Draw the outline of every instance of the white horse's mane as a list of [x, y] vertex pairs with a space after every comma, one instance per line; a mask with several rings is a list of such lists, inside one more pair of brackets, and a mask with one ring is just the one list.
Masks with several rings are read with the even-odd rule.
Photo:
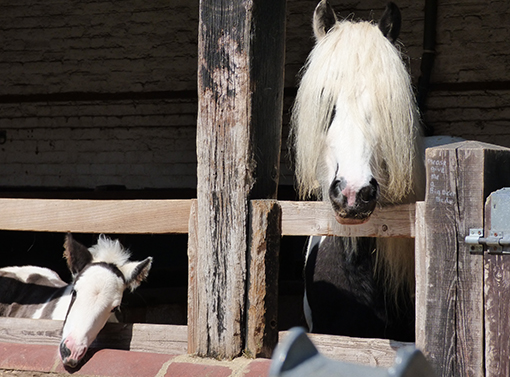
[[[372, 150], [371, 170], [380, 187], [379, 204], [414, 202], [423, 195], [424, 180], [423, 163], [421, 159], [419, 133], [419, 116], [414, 97], [409, 73], [403, 62], [401, 53], [381, 32], [375, 24], [363, 21], [357, 22], [345, 20], [336, 23], [323, 38], [319, 40], [306, 61], [291, 117], [291, 142], [293, 149], [298, 190], [302, 198], [314, 196], [321, 198], [321, 187], [318, 177], [324, 171], [323, 156], [327, 132], [339, 98], [344, 99], [365, 136]], [[377, 239], [378, 270], [382, 269], [391, 291], [395, 293], [406, 285], [413, 293], [414, 279], [414, 269], [413, 240]], [[361, 92], [371, 106], [366, 110], [367, 101], [359, 101]]]
[[[291, 121], [291, 141], [294, 151], [295, 168], [299, 193], [302, 197], [321, 196], [317, 174], [320, 173], [326, 133], [330, 124], [336, 102], [340, 96], [346, 100], [364, 133], [373, 151], [372, 171], [380, 186], [380, 203], [395, 203], [403, 201], [413, 190], [417, 154], [416, 143], [419, 131], [419, 118], [415, 104], [409, 73], [402, 61], [401, 54], [393, 44], [386, 39], [375, 24], [367, 22], [340, 21], [318, 42], [307, 59], [293, 109]], [[361, 91], [369, 96], [370, 110], [370, 119], [366, 119], [367, 109], [362, 108], [359, 99]]]
[[101, 234], [98, 239], [97, 244], [93, 246], [88, 249], [92, 255], [94, 263], [101, 262], [109, 263], [114, 264], [120, 267], [126, 264], [129, 260], [131, 254], [128, 250], [124, 248], [118, 240], [113, 240]]

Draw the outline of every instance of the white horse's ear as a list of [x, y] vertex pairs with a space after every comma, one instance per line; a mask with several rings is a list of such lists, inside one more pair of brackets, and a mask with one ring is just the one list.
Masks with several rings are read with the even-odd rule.
[[390, 1], [386, 6], [385, 10], [378, 24], [379, 28], [383, 34], [390, 42], [394, 43], [397, 39], [399, 35], [401, 27], [401, 13], [397, 5]]
[[148, 257], [142, 261], [129, 262], [119, 268], [125, 276], [126, 286], [128, 288], [132, 291], [136, 289], [140, 285], [142, 281], [146, 279], [150, 270], [152, 263], [152, 257]]
[[330, 5], [328, 0], [321, 0], [315, 9], [313, 19], [313, 28], [315, 37], [317, 41], [324, 37], [327, 33], [337, 22], [337, 18], [334, 11]]
[[87, 265], [92, 262], [93, 256], [86, 247], [77, 241], [73, 239], [71, 233], [67, 233], [64, 244], [64, 253], [63, 255], [66, 260], [69, 269], [73, 275], [73, 276], [77, 274]]

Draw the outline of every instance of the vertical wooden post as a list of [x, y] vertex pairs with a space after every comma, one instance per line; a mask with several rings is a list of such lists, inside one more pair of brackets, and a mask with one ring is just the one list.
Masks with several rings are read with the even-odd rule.
[[220, 358], [231, 358], [240, 355], [245, 345], [247, 268], [249, 199], [275, 198], [278, 181], [283, 89], [285, 0], [200, 0], [198, 83], [199, 103], [197, 129], [197, 202], [196, 253], [190, 252], [190, 257], [197, 258], [192, 263], [195, 269], [197, 297], [190, 298], [189, 312], [193, 314], [194, 323], [190, 323], [190, 337], [194, 337], [190, 351], [199, 355]]
[[[485, 333], [486, 377], [494, 377], [508, 375], [510, 368], [510, 323], [509, 319], [510, 307], [510, 255], [498, 255], [486, 253], [484, 258], [485, 280]], [[489, 231], [501, 231], [501, 224], [509, 224], [510, 213], [504, 213], [504, 207], [499, 208], [499, 214], [494, 220], [492, 211], [500, 204], [493, 193], [486, 202], [486, 222], [484, 232], [485, 237], [490, 235]], [[506, 167], [505, 177], [510, 177], [510, 154], [509, 152], [502, 168]], [[507, 190], [504, 194], [508, 199], [510, 195]], [[503, 191], [496, 194], [503, 195]]]
[[417, 238], [417, 261], [425, 255], [425, 261], [420, 264], [426, 266], [426, 271], [418, 270], [416, 274], [423, 274], [417, 280], [426, 287], [420, 292], [425, 296], [418, 298], [417, 315], [417, 346], [424, 350], [439, 376], [484, 376], [484, 339], [483, 256], [471, 254], [469, 248], [464, 242], [464, 238], [469, 232], [469, 228], [483, 228], [484, 200], [491, 191], [504, 184], [507, 179], [498, 175], [493, 177], [493, 167], [504, 148], [477, 142], [465, 142], [430, 149], [426, 152], [427, 182], [427, 189], [423, 222], [425, 226], [424, 239]]
[[276, 200], [253, 200], [250, 204], [251, 215], [250, 224], [250, 252], [248, 258], [248, 289], [247, 312], [246, 353], [253, 357], [270, 357], [278, 341], [278, 329], [277, 325], [278, 307], [278, 297], [279, 251], [281, 232], [281, 209]]

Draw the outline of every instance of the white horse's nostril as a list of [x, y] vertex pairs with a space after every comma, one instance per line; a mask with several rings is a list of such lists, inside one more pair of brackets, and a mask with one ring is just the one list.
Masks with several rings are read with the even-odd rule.
[[366, 186], [359, 190], [359, 196], [360, 200], [366, 203], [369, 203], [374, 201], [377, 200], [379, 186], [377, 182], [374, 178], [372, 178], [369, 185]]

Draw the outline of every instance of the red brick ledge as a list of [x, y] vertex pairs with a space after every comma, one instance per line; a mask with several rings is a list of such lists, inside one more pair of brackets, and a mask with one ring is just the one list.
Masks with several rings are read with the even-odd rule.
[[[86, 362], [78, 370], [72, 370], [72, 375], [103, 377], [180, 377], [197, 376], [220, 377], [240, 376], [247, 377], [266, 377], [270, 366], [270, 359], [249, 359], [241, 357], [230, 361], [220, 361], [195, 357], [187, 355], [170, 355], [107, 349], [89, 351]], [[11, 370], [34, 371], [49, 373], [68, 373], [64, 368], [58, 355], [58, 347], [45, 345], [29, 345], [13, 343], [0, 343], [0, 370]]]

